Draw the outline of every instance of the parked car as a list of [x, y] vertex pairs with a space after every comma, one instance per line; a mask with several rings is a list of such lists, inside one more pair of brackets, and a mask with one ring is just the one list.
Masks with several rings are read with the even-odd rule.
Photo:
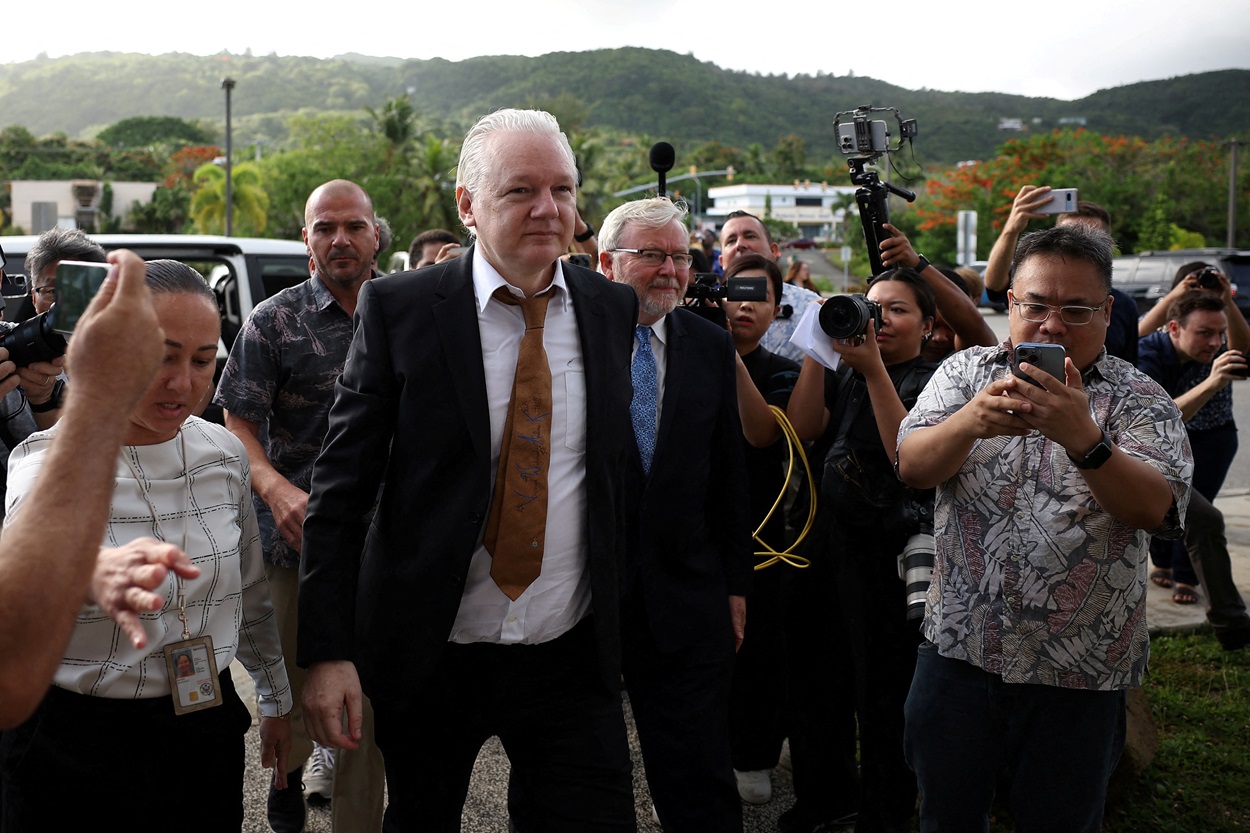
[[814, 240], [807, 238], [793, 238], [782, 243], [781, 249], [799, 249], [804, 250], [815, 249], [819, 246]]
[[[219, 376], [230, 349], [246, 318], [256, 304], [285, 288], [300, 283], [309, 277], [309, 255], [303, 242], [268, 239], [189, 235], [120, 235], [91, 235], [105, 250], [130, 249], [146, 260], [173, 259], [187, 263], [204, 275], [217, 298], [222, 321], [222, 335], [218, 345], [217, 372]], [[6, 260], [5, 272], [9, 279], [2, 290], [6, 301], [4, 316], [7, 321], [22, 321], [34, 314], [24, 263], [27, 254], [37, 238], [33, 236], [0, 237]], [[205, 417], [220, 419], [219, 409], [211, 405]]]
[[1113, 262], [1113, 284], [1135, 300], [1139, 315], [1150, 309], [1169, 292], [1178, 269], [1189, 262], [1204, 261], [1217, 267], [1227, 276], [1233, 287], [1235, 302], [1245, 317], [1250, 321], [1250, 250], [1218, 248], [1202, 248], [1165, 251], [1149, 251], [1115, 258]]

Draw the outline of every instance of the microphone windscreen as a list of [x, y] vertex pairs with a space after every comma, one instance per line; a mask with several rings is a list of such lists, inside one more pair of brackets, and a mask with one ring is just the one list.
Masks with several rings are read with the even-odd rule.
[[652, 169], [657, 172], [667, 172], [672, 168], [675, 162], [675, 151], [672, 145], [666, 142], [658, 142], [651, 147], [649, 157], [649, 162]]

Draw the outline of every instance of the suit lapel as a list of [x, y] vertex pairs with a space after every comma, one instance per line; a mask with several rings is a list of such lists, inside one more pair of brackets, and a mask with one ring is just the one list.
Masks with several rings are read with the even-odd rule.
[[441, 277], [435, 291], [434, 311], [441, 347], [465, 422], [478, 458], [489, 461], [491, 455], [490, 422], [475, 296], [472, 277], [473, 247], [451, 263]]

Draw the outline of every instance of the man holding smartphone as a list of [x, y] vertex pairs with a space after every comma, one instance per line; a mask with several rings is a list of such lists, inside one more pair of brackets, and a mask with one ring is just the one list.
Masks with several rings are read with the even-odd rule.
[[[984, 829], [1000, 768], [1014, 767], [1011, 811], [1019, 828], [1099, 832], [1107, 783], [1123, 748], [1126, 689], [1140, 685], [1150, 647], [1146, 619], [1146, 554], [1150, 535], [1172, 539], [1181, 535], [1193, 468], [1179, 408], [1154, 381], [1102, 351], [1110, 316], [1111, 238], [1079, 224], [1066, 224], [1022, 237], [1013, 260], [1014, 282], [1010, 293], [1010, 340], [996, 347], [974, 347], [943, 362], [899, 429], [898, 474], [915, 488], [936, 487], [935, 525], [936, 555], [915, 675], [906, 708], [905, 750], [922, 792], [921, 819], [924, 829]], [[1021, 368], [1041, 384], [1029, 384], [1009, 371], [1014, 346], [1025, 342], [1061, 344], [1067, 352], [1063, 382], [1025, 362]]]
[[1250, 643], [1250, 615], [1232, 577], [1223, 515], [1213, 504], [1238, 448], [1237, 428], [1233, 419], [1231, 382], [1246, 378], [1248, 361], [1240, 348], [1245, 340], [1234, 336], [1234, 316], [1240, 337], [1246, 323], [1235, 307], [1230, 318], [1227, 301], [1216, 291], [1193, 288], [1181, 292], [1168, 306], [1166, 327], [1141, 339], [1138, 367], [1162, 385], [1180, 408], [1194, 455], [1194, 480], [1183, 542], [1157, 541], [1151, 548], [1156, 568], [1150, 574], [1151, 582], [1173, 590], [1173, 602], [1190, 605], [1198, 601], [1196, 586], [1200, 581], [1208, 596], [1207, 617], [1224, 649], [1233, 651]]

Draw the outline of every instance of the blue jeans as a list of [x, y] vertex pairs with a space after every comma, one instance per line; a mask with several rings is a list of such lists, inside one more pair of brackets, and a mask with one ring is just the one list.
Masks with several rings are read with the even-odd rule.
[[1124, 691], [1086, 691], [1039, 685], [1009, 683], [964, 661], [942, 657], [930, 642], [920, 646], [912, 687], [906, 705], [905, 754], [921, 789], [921, 833], [988, 831], [988, 816], [999, 773], [1005, 768], [1012, 773], [1009, 805], [1018, 833], [1100, 833], [1106, 787], [1124, 744], [1125, 696]]

